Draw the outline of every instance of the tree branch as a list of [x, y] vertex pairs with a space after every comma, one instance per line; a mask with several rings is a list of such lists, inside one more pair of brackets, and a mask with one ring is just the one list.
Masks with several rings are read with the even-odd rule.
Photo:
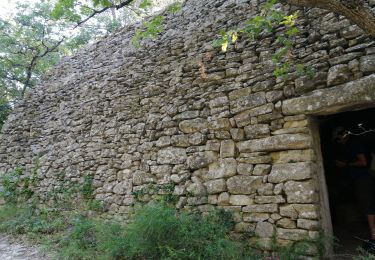
[[300, 0], [282, 0], [280, 1], [292, 5], [307, 7], [315, 7], [331, 11], [344, 16], [349, 20], [360, 27], [362, 29], [368, 34], [375, 38], [375, 16], [371, 9], [365, 6], [363, 0]]
[[85, 23], [90, 19], [95, 16], [104, 12], [110, 9], [114, 9], [118, 10], [126, 6], [131, 4], [134, 1], [132, 0], [127, 0], [123, 2], [122, 2], [119, 4], [114, 4], [111, 6], [105, 7], [102, 9], [98, 10], [92, 9], [93, 11], [93, 13], [84, 19], [78, 22], [73, 28], [74, 29], [75, 29]]

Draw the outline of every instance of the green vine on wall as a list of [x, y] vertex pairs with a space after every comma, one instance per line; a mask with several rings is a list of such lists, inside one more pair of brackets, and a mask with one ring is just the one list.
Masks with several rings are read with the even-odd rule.
[[[263, 32], [273, 33], [276, 28], [283, 26], [286, 31], [282, 34], [277, 36], [276, 43], [281, 46], [272, 56], [272, 61], [275, 66], [274, 73], [275, 77], [281, 77], [287, 80], [287, 74], [290, 70], [293, 64], [293, 57], [292, 52], [294, 39], [300, 32], [296, 24], [296, 21], [299, 16], [299, 12], [297, 11], [289, 15], [278, 8], [277, 7], [278, 0], [269, 0], [261, 9], [261, 13], [246, 22], [243, 28], [236, 29], [232, 29], [228, 31], [224, 30], [220, 30], [218, 38], [213, 43], [213, 47], [220, 47], [223, 52], [227, 51], [229, 45], [236, 43], [239, 37], [244, 36], [253, 41], [258, 39]], [[311, 68], [306, 68], [301, 64], [296, 64], [296, 70], [298, 74], [305, 75], [305, 74], [310, 75], [312, 70]]]

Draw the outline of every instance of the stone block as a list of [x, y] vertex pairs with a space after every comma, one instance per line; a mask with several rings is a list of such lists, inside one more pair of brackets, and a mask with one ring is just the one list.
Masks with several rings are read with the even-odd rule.
[[351, 73], [349, 70], [348, 65], [344, 64], [339, 64], [341, 65], [337, 65], [330, 68], [328, 72], [327, 85], [328, 86], [332, 86], [341, 84], [346, 82], [350, 79]]
[[199, 197], [205, 196], [207, 194], [205, 186], [202, 183], [198, 178], [195, 178], [194, 182], [192, 183], [186, 188], [187, 192], [188, 192], [194, 196]]
[[254, 200], [256, 204], [272, 204], [285, 203], [285, 199], [281, 195], [278, 195], [274, 196], [256, 196]]
[[225, 140], [221, 142], [220, 151], [220, 157], [223, 158], [234, 157], [236, 153], [236, 148], [235, 144], [233, 140]]
[[237, 173], [243, 175], [251, 175], [251, 174], [253, 171], [253, 166], [252, 164], [240, 163], [237, 166]]
[[274, 227], [271, 223], [267, 222], [258, 222], [255, 229], [255, 233], [258, 237], [263, 238], [270, 238], [273, 236], [274, 232]]
[[248, 222], [261, 222], [265, 221], [269, 219], [270, 215], [269, 213], [243, 213], [243, 221]]
[[265, 196], [269, 195], [273, 195], [273, 191], [274, 185], [270, 183], [264, 183], [261, 185], [262, 186], [258, 188], [257, 193], [260, 195]]
[[229, 178], [227, 181], [228, 191], [232, 194], [250, 194], [255, 193], [257, 189], [261, 186], [263, 177], [262, 179], [262, 177], [255, 176], [240, 175]]
[[225, 205], [229, 205], [230, 195], [228, 192], [222, 192], [224, 193], [220, 193], [218, 196], [218, 205], [222, 206]]
[[289, 121], [285, 122], [283, 127], [286, 128], [302, 128], [307, 126], [308, 124], [308, 120], [306, 119], [302, 120], [294, 121]]
[[245, 133], [243, 129], [237, 128], [232, 128], [234, 129], [230, 129], [230, 132], [233, 140], [236, 141], [241, 141], [245, 139]]
[[250, 152], [273, 151], [286, 150], [303, 149], [311, 147], [311, 137], [307, 135], [301, 134], [287, 134], [285, 135], [272, 136], [260, 139], [246, 141], [238, 142], [237, 146], [240, 152]]
[[272, 167], [271, 173], [270, 173], [268, 177], [268, 181], [272, 183], [279, 183], [291, 180], [303, 180], [311, 178], [312, 175], [315, 169], [315, 165], [311, 163], [305, 162], [299, 162], [297, 163], [275, 164]]
[[208, 125], [208, 124], [207, 120], [199, 118], [191, 120], [185, 120], [180, 122], [179, 125], [179, 129], [184, 133], [190, 134], [191, 133], [199, 132], [205, 129], [207, 129]]
[[189, 143], [192, 145], [200, 145], [205, 144], [205, 143], [207, 139], [206, 135], [204, 135], [200, 133], [194, 133], [189, 136]]
[[279, 227], [287, 229], [294, 229], [298, 226], [296, 226], [296, 222], [293, 220], [289, 218], [283, 218], [279, 219], [276, 223], [276, 226]]
[[269, 173], [271, 169], [271, 165], [267, 164], [257, 164], [254, 169], [252, 174], [258, 176], [263, 176], [269, 174]]
[[230, 203], [231, 205], [240, 206], [249, 205], [253, 204], [253, 198], [252, 200], [249, 196], [243, 195], [231, 195], [230, 198]]
[[216, 153], [209, 151], [205, 151], [207, 152], [201, 152], [195, 153], [189, 156], [187, 160], [187, 165], [190, 169], [194, 170], [198, 169], [203, 168], [214, 162], [217, 158]]
[[287, 196], [287, 202], [290, 203], [309, 203], [316, 202], [317, 198], [317, 194], [315, 188], [315, 183], [311, 180], [307, 181], [300, 182], [294, 181], [289, 181], [285, 183], [285, 189], [284, 189]]
[[242, 127], [250, 124], [252, 118], [257, 116], [260, 115], [270, 113], [272, 112], [274, 108], [274, 104], [270, 103], [271, 104], [266, 104], [255, 108], [244, 111], [234, 116], [235, 121], [238, 127]]
[[209, 170], [206, 175], [203, 176], [204, 179], [214, 179], [225, 178], [230, 177], [236, 175], [237, 169], [237, 161], [233, 158], [225, 158], [223, 159], [219, 159], [218, 162], [209, 165]]
[[371, 73], [375, 72], [375, 55], [367, 55], [369, 56], [364, 56], [360, 58], [360, 70], [364, 73]]
[[316, 158], [314, 151], [311, 149], [307, 149], [305, 150], [291, 150], [271, 153], [271, 155], [273, 163], [277, 164], [286, 163], [301, 162], [305, 162], [314, 161]]
[[307, 230], [299, 229], [291, 229], [277, 228], [276, 234], [277, 238], [295, 241], [298, 241], [308, 239], [308, 232]]
[[316, 220], [304, 219], [298, 219], [297, 222], [297, 227], [300, 228], [310, 230], [319, 230], [320, 226], [320, 222]]
[[270, 130], [268, 124], [257, 124], [255, 125], [251, 125], [247, 126], [244, 128], [245, 134], [247, 139], [253, 139], [265, 137], [270, 135]]
[[278, 212], [278, 205], [276, 204], [260, 204], [256, 205], [251, 205], [243, 207], [242, 210], [243, 212], [254, 213], [273, 213]]
[[230, 130], [232, 127], [229, 119], [227, 118], [217, 118], [219, 119], [214, 119], [210, 121], [209, 121], [208, 125], [208, 129], [215, 130]]
[[230, 110], [232, 114], [236, 114], [245, 110], [257, 107], [266, 104], [266, 100], [265, 93], [263, 92], [259, 92], [253, 94], [242, 96], [236, 99], [231, 100], [230, 103]]
[[157, 158], [157, 162], [160, 164], [183, 164], [187, 159], [187, 157], [185, 149], [181, 148], [178, 148], [171, 147], [163, 149], [162, 149], [158, 151]]
[[227, 190], [227, 188], [226, 181], [223, 179], [216, 179], [214, 180], [206, 181], [204, 184], [207, 190], [207, 193], [210, 194], [215, 194], [223, 192]]

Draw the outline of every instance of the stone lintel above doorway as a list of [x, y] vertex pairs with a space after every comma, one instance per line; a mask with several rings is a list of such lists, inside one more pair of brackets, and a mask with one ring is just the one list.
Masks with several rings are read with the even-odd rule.
[[326, 115], [351, 110], [361, 109], [369, 107], [375, 106], [375, 74], [334, 87], [325, 89], [317, 90], [308, 95], [295, 98], [283, 101], [282, 110], [284, 115], [310, 114], [313, 115]]

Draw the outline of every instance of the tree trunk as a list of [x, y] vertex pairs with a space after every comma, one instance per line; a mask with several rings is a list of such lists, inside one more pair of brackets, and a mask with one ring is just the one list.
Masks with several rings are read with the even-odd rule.
[[331, 11], [344, 16], [349, 20], [360, 27], [362, 29], [368, 34], [375, 38], [375, 16], [373, 12], [369, 8], [364, 6], [363, 1], [359, 0], [284, 0], [281, 2], [285, 2], [291, 5], [294, 5], [308, 7], [315, 7]]

